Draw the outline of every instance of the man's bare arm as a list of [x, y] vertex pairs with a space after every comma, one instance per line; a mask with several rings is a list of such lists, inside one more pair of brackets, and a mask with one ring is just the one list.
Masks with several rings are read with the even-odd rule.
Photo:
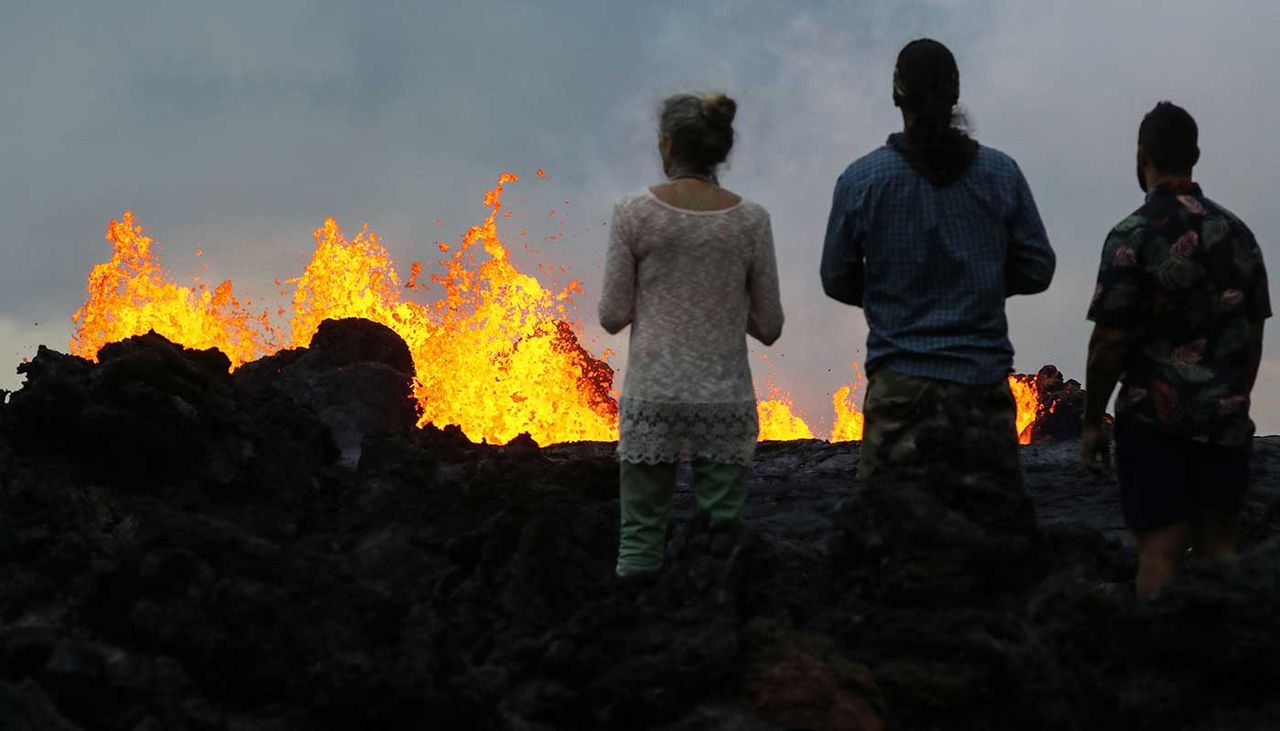
[[1095, 473], [1101, 474], [1110, 470], [1110, 453], [1107, 436], [1104, 431], [1104, 423], [1107, 405], [1123, 371], [1132, 338], [1131, 334], [1125, 330], [1097, 325], [1091, 337], [1087, 362], [1086, 389], [1086, 405], [1082, 431], [1082, 460], [1085, 467]]
[[1096, 325], [1089, 344], [1086, 379], [1086, 406], [1084, 420], [1087, 425], [1101, 425], [1104, 420], [1107, 406], [1123, 371], [1133, 336], [1126, 330]]

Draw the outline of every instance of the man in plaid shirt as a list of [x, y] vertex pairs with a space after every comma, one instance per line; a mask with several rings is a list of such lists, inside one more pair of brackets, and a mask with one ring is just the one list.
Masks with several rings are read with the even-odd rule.
[[954, 108], [959, 96], [959, 74], [953, 55], [942, 44], [925, 38], [908, 44], [898, 56], [894, 80], [894, 101], [903, 113], [904, 131], [890, 136], [886, 144], [850, 165], [837, 181], [823, 252], [821, 276], [827, 296], [864, 309], [868, 324], [866, 422], [859, 472], [865, 480], [889, 473], [904, 477], [942, 461], [952, 470], [989, 474], [1004, 483], [1020, 486], [1023, 478], [1017, 452], [1016, 405], [1007, 382], [1014, 352], [1008, 337], [1005, 302], [1010, 295], [1039, 293], [1049, 287], [1056, 261], [1029, 188], [1016, 163], [1002, 152], [980, 145], [955, 126]]

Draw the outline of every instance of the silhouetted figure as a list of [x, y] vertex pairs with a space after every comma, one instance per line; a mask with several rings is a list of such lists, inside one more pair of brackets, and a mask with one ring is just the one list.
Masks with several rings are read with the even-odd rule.
[[1087, 467], [1101, 473], [1110, 467], [1103, 419], [1117, 380], [1124, 381], [1116, 402], [1115, 439], [1124, 518], [1138, 541], [1139, 561], [1136, 592], [1140, 600], [1156, 596], [1171, 579], [1177, 563], [1188, 546], [1208, 557], [1228, 558], [1236, 555], [1235, 523], [1249, 482], [1251, 442], [1250, 396], [1260, 364], [1264, 321], [1271, 313], [1267, 278], [1260, 248], [1249, 229], [1229, 211], [1205, 197], [1191, 175], [1199, 156], [1197, 124], [1188, 112], [1169, 102], [1161, 102], [1144, 117], [1139, 130], [1137, 160], [1138, 184], [1147, 195], [1144, 205], [1113, 228], [1105, 242], [1097, 285], [1088, 316], [1096, 324], [1089, 346], [1082, 456]]
[[602, 326], [611, 334], [632, 326], [620, 410], [620, 477], [621, 533], [617, 572], [621, 577], [658, 570], [662, 563], [668, 518], [678, 462], [685, 456], [691, 458], [698, 506], [710, 514], [712, 530], [732, 537], [741, 521], [748, 473], [759, 429], [746, 340], [748, 333], [768, 346], [779, 337], [783, 323], [770, 218], [765, 209], [719, 186], [715, 171], [732, 148], [735, 102], [724, 95], [681, 95], [666, 99], [660, 112], [659, 148], [668, 182], [619, 199], [614, 209], [599, 313]]
[[959, 73], [953, 56], [943, 44], [923, 38], [907, 45], [897, 57], [892, 98], [903, 114], [904, 130], [889, 137], [886, 144], [851, 164], [837, 180], [822, 258], [821, 276], [825, 292], [839, 301], [863, 308], [868, 322], [866, 417], [859, 476], [869, 479], [891, 472], [899, 476], [923, 475], [942, 461], [957, 472], [990, 474], [1005, 483], [1022, 485], [1017, 448], [1016, 405], [1007, 383], [1013, 357], [1005, 312], [1006, 297], [1043, 291], [1050, 283], [1056, 262], [1029, 187], [1016, 163], [1002, 152], [978, 144], [967, 135], [955, 107], [959, 97]]

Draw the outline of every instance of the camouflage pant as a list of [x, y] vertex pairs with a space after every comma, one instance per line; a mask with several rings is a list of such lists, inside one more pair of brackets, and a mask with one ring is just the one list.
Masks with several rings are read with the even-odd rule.
[[1022, 476], [1016, 427], [1016, 404], [1006, 380], [992, 385], [972, 385], [906, 375], [881, 366], [870, 375], [865, 405], [865, 429], [858, 474], [863, 480], [889, 476], [909, 479], [941, 474], [962, 478], [962, 473], [983, 473], [1005, 484], [1022, 487]]

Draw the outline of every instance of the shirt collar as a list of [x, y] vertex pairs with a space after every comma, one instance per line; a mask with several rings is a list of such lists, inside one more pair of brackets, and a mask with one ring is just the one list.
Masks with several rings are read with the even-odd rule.
[[1187, 180], [1178, 180], [1176, 181], [1167, 181], [1159, 183], [1152, 188], [1148, 193], [1146, 199], [1149, 202], [1159, 195], [1167, 193], [1177, 196], [1184, 195], [1188, 195], [1199, 198], [1203, 196], [1200, 186], [1195, 182]]

